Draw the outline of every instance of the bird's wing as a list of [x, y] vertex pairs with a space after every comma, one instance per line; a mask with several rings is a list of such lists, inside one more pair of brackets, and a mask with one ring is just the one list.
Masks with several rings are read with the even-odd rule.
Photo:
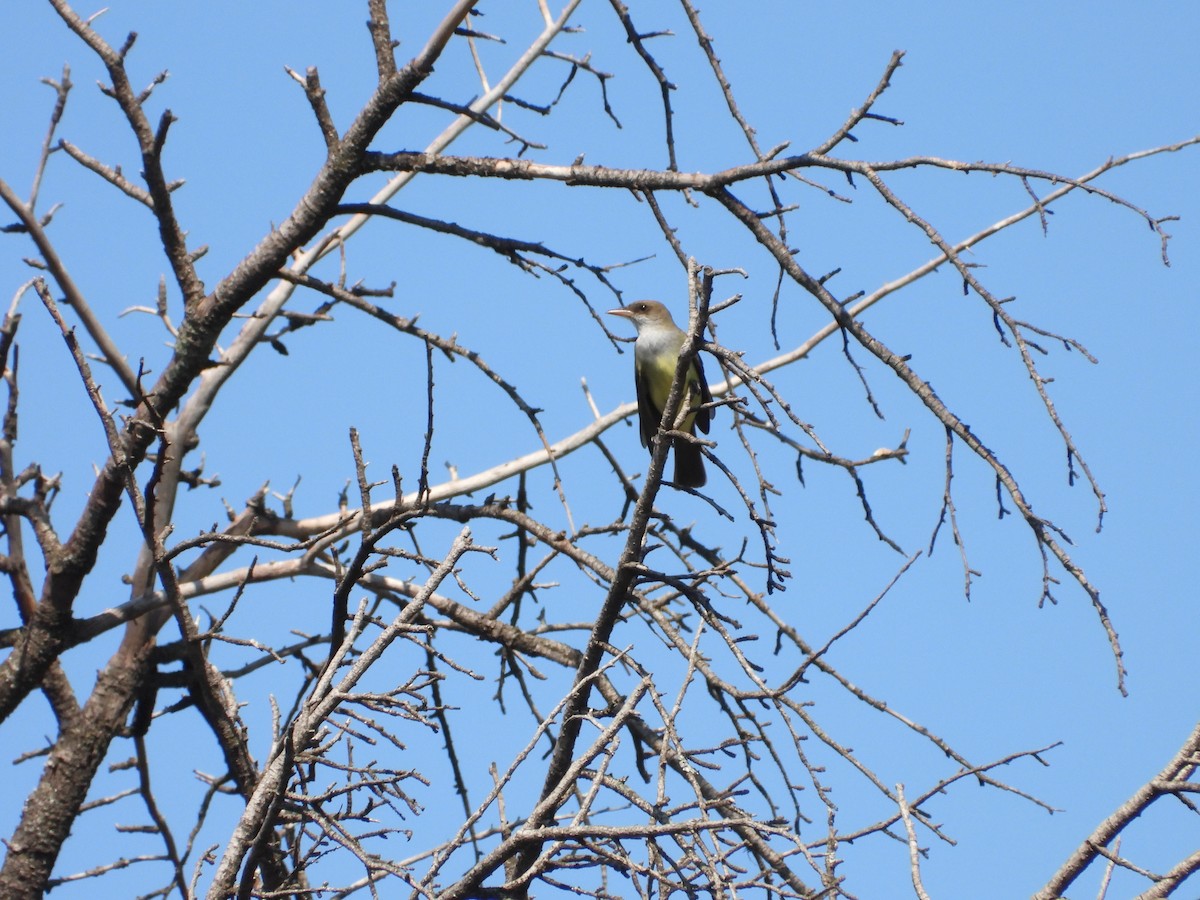
[[650, 388], [642, 365], [635, 363], [635, 380], [639, 414], [639, 428], [642, 447], [650, 447], [652, 439], [657, 431], [662, 415], [662, 410], [655, 408], [651, 399]]
[[[693, 360], [699, 382], [701, 395], [701, 402], [705, 404], [712, 402], [712, 395], [704, 373], [700, 353], [696, 352]], [[712, 410], [705, 408], [697, 411], [695, 422], [696, 427], [702, 432], [707, 434], [709, 432]]]

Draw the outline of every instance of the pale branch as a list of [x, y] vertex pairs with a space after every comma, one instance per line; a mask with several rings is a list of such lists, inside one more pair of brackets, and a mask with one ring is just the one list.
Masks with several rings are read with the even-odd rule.
[[[362, 164], [365, 172], [375, 171], [434, 174], [457, 177], [482, 177], [524, 181], [537, 180], [558, 181], [574, 187], [597, 187], [622, 188], [638, 191], [696, 191], [708, 194], [738, 182], [766, 177], [814, 165], [815, 161], [807, 156], [794, 156], [741, 165], [714, 173], [685, 173], [672, 170], [632, 169], [590, 165], [579, 162], [568, 165], [545, 163], [502, 157], [461, 157], [412, 152], [385, 153], [372, 151], [364, 155]], [[838, 161], [828, 161], [828, 168], [839, 168]]]
[[916, 835], [912, 820], [912, 814], [904, 796], [903, 785], [897, 783], [896, 790], [900, 811], [904, 821], [909, 849], [913, 886], [919, 900], [929, 900], [929, 896], [924, 888], [920, 872], [920, 857], [923, 853], [918, 844]]
[[972, 577], [978, 577], [982, 574], [971, 567], [968, 561], [965, 541], [958, 527], [957, 511], [953, 498], [951, 487], [954, 475], [953, 470], [953, 458], [954, 436], [952, 430], [946, 428], [946, 448], [944, 468], [945, 476], [942, 504], [938, 520], [933, 529], [927, 553], [932, 556], [937, 537], [948, 515], [950, 523], [953, 543], [958, 547], [964, 575], [964, 596], [969, 601], [971, 597]]

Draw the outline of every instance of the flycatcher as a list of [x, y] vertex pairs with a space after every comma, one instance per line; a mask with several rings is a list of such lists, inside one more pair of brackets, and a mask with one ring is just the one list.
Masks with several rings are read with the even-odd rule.
[[[680, 352], [688, 334], [676, 326], [668, 310], [662, 303], [652, 300], [639, 300], [625, 308], [610, 310], [609, 314], [630, 319], [637, 329], [634, 355], [641, 444], [652, 449], [652, 438], [657, 433], [674, 378]], [[693, 358], [685, 379], [685, 394], [680, 408], [690, 410], [677, 429], [693, 435], [697, 427], [706, 434], [709, 430], [712, 409], [698, 407], [712, 401], [698, 354]], [[674, 484], [697, 489], [707, 483], [701, 446], [677, 437], [674, 441]]]

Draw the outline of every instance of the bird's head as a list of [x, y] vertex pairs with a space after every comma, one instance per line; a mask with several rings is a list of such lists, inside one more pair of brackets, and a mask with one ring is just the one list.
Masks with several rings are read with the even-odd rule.
[[673, 329], [675, 327], [671, 314], [661, 302], [653, 300], [638, 300], [623, 308], [609, 310], [608, 314], [630, 319], [640, 333], [646, 327], [666, 326]]

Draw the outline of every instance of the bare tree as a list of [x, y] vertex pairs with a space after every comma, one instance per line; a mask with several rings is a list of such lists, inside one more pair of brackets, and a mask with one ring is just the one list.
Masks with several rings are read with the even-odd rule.
[[[48, 0], [63, 24], [104, 67], [114, 123], [134, 138], [137, 157], [119, 162], [61, 135], [64, 112], [76, 99], [68, 68], [50, 83], [57, 98], [28, 195], [1, 181], [10, 253], [31, 255], [0, 332], [7, 402], [0, 453], [0, 503], [16, 616], [1, 636], [0, 711], [9, 723], [44, 696], [57, 728], [45, 745], [8, 727], [4, 746], [41, 771], [6, 842], [0, 897], [31, 897], [71, 882], [136, 884], [140, 895], [517, 897], [557, 888], [586, 896], [853, 896], [843, 848], [875, 840], [906, 848], [893, 880], [922, 896], [926, 844], [953, 840], [928, 807], [967, 781], [1054, 810], [1004, 771], [1020, 761], [1046, 762], [1052, 746], [1004, 747], [980, 759], [862, 686], [832, 656], [924, 554], [904, 551], [873, 508], [867, 471], [907, 462], [910, 430], [875, 452], [846, 452], [803, 420], [803, 404], [777, 375], [831, 341], [862, 386], [861, 416], [879, 413], [879, 375], [890, 371], [916, 409], [911, 427], [944, 435], [944, 488], [928, 547], [953, 541], [968, 597], [976, 576], [953, 482], [965, 459], [987, 471], [1001, 515], [1020, 520], [1040, 554], [1042, 601], [1070, 592], [1090, 603], [1123, 692], [1126, 674], [1118, 632], [1096, 588], [1007, 461], [907, 354], [869, 329], [864, 313], [947, 270], [1033, 385], [1039, 409], [1102, 519], [1105, 496], [1057, 408], [1041, 360], [1053, 350], [1091, 357], [1079, 341], [1033, 323], [990, 287], [967, 252], [1026, 220], [1046, 222], [1053, 204], [1076, 191], [1117, 205], [1154, 234], [1166, 261], [1169, 219], [1101, 186], [1108, 171], [1200, 143], [1198, 138], [1109, 159], [1082, 176], [923, 155], [868, 163], [845, 152], [850, 141], [902, 124], [879, 109], [904, 56], [895, 52], [849, 117], [808, 151], [760, 146], [694, 6], [678, 7], [744, 147], [742, 163], [719, 171], [686, 171], [659, 11], [614, 1], [589, 10], [623, 33], [664, 123], [658, 168], [617, 168], [563, 157], [522, 132], [531, 117], [554, 116], [587, 85], [598, 120], [620, 124], [604, 58], [580, 50], [579, 2], [525, 4], [507, 69], [492, 71], [481, 48], [497, 40], [476, 0], [448, 1], [427, 37], [396, 33], [383, 0], [371, 0], [362, 54], [373, 53], [376, 85], [341, 126], [316, 68], [290, 73], [309, 104], [325, 155], [293, 209], [214, 282], [200, 273], [205, 247], [177, 203], [180, 176], [167, 161], [175, 115], [152, 112], [165, 75], [140, 88], [129, 72], [137, 35], [115, 37], [62, 0]], [[502, 337], [536, 358], [540, 341], [573, 341], [581, 319], [633, 368], [603, 312], [638, 290], [638, 268], [523, 235], [498, 212], [480, 227], [449, 198], [434, 217], [398, 201], [407, 187], [460, 188], [474, 193], [508, 182], [507, 195], [534, 206], [543, 187], [565, 191], [580, 222], [614, 198], [655, 225], [689, 298], [679, 374], [699, 352], [707, 357], [716, 440], [700, 440], [711, 474], [708, 490], [671, 489], [663, 469], [685, 401], [678, 376], [643, 474], [608, 445], [609, 431], [635, 413], [630, 401], [567, 433], [512, 371], [405, 311], [412, 273], [398, 261], [383, 282], [353, 250], [368, 224], [390, 237], [433, 232], [489, 277], [483, 256], [556, 286], [563, 303], [539, 309], [540, 336], [523, 326]], [[336, 320], [357, 315], [401, 349], [404, 452], [381, 448], [377, 420], [399, 414], [363, 392], [339, 467], [346, 481], [313, 489], [329, 503], [262, 488], [211, 529], [216, 469], [241, 462], [209, 458], [201, 426], [246, 383], [250, 360], [331, 339]], [[793, 576], [778, 518], [809, 471], [840, 471], [853, 487], [865, 539], [897, 550], [895, 575], [830, 634], [814, 635], [778, 602]], [[46, 201], [56, 172], [77, 164], [108, 184], [113, 203], [147, 210], [168, 269], [154, 301], [131, 304], [170, 346], [123, 347], [114, 320], [74, 278]], [[930, 260], [866, 293], [841, 293], [835, 272], [814, 272], [794, 246], [800, 202], [843, 203], [841, 183], [876, 198], [934, 248]], [[1058, 897], [1089, 867], [1119, 866], [1144, 876], [1145, 896], [1166, 896], [1200, 867], [1199, 852], [1158, 873], [1121, 854], [1120, 841], [1150, 805], [1180, 802], [1192, 811], [1200, 731], [1066, 860], [1037, 896]], [[70, 484], [21, 452], [18, 421], [51, 413], [23, 405], [20, 387], [32, 372], [87, 395], [93, 414], [71, 428], [105, 436], [93, 484]], [[994, 175], [1021, 187], [1028, 202], [965, 238], [950, 238], [897, 186], [896, 172]], [[913, 739], [945, 761], [937, 777], [894, 784], [810, 702], [818, 688], [871, 715], [873, 742]], [[36, 316], [57, 328], [74, 364], [20, 355], [22, 321]], [[686, 235], [696, 218], [746, 250], [737, 268], [711, 261]], [[472, 95], [432, 75], [460, 44], [479, 68]], [[821, 312], [822, 326], [797, 344], [776, 323], [780, 310], [799, 302]], [[106, 861], [72, 874], [59, 861], [70, 833], [101, 849]], [[129, 596], [107, 602], [97, 560], [124, 552]], [[448, 442], [489, 463], [438, 482], [433, 469]], [[387, 127], [413, 111], [441, 129], [419, 150]], [[753, 304], [758, 345], [725, 344], [719, 328]], [[88, 647], [109, 653], [89, 688], [68, 664]], [[445, 361], [470, 370], [469, 399], [446, 400]], [[737, 286], [750, 271], [772, 274], [774, 295], [741, 299]], [[270, 400], [301, 419], [316, 400], [303, 389]], [[455, 404], [471, 406], [472, 426], [446, 439]], [[453, 155], [450, 146], [466, 132], [491, 155]], [[287, 436], [255, 433], [246, 455], [267, 453]], [[519, 434], [518, 454], [483, 438], [503, 429]], [[688, 499], [703, 518], [684, 525], [677, 502]], [[198, 802], [179, 802], [183, 779], [201, 788]]]

